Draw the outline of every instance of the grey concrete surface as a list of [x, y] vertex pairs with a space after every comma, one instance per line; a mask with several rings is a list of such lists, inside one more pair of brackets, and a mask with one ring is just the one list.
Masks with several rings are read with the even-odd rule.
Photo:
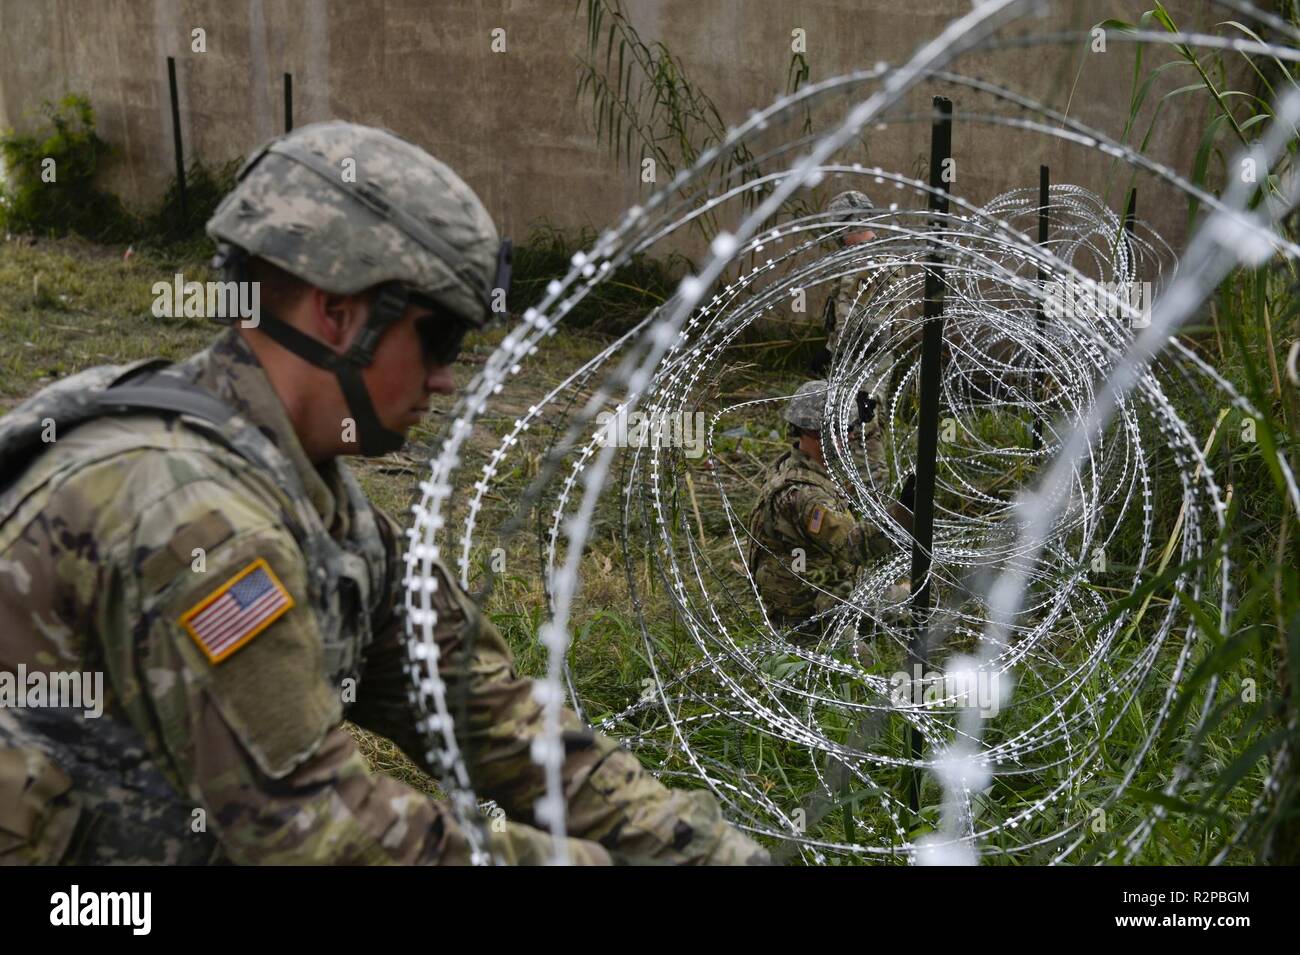
[[[475, 187], [506, 233], [522, 236], [537, 222], [599, 228], [649, 193], [634, 168], [618, 165], [595, 137], [589, 101], [576, 97], [577, 58], [585, 53], [585, 14], [570, 0], [35, 0], [0, 0], [0, 124], [29, 127], [41, 101], [72, 91], [90, 94], [101, 133], [118, 150], [105, 175], [106, 185], [134, 204], [156, 200], [174, 171], [165, 56], [177, 56], [183, 137], [188, 155], [215, 162], [241, 155], [282, 128], [282, 74], [293, 73], [296, 123], [339, 117], [386, 126], [418, 142], [458, 170]], [[625, 5], [646, 42], [663, 41], [731, 124], [770, 102], [785, 88], [793, 28], [805, 29], [813, 81], [883, 61], [898, 63], [971, 4], [967, 0], [632, 0]], [[954, 70], [993, 81], [1046, 102], [1117, 137], [1122, 132], [1132, 80], [1133, 47], [1112, 40], [1105, 55], [1059, 46], [978, 53], [958, 61]], [[1043, 137], [969, 122], [960, 122], [953, 137], [959, 175], [953, 190], [977, 202], [1010, 187], [1036, 184], [1039, 162], [1051, 164], [1054, 179], [1098, 187], [1111, 180], [1116, 208], [1128, 183], [1113, 177], [1109, 158]], [[1207, 113], [1203, 96], [1184, 96], [1167, 103], [1153, 131], [1148, 154], [1187, 176]], [[866, 161], [923, 175], [929, 128], [920, 122], [894, 125], [868, 135]], [[1108, 15], [1136, 19], [1148, 2], [1058, 3], [1047, 17], [1029, 20], [1016, 29], [1040, 32], [1094, 24]], [[1146, 183], [1140, 210], [1176, 244], [1183, 239], [1186, 202]], [[1174, 2], [1169, 6], [1186, 24], [1206, 27], [1218, 19], [1207, 2]], [[1160, 93], [1195, 79], [1185, 68], [1164, 74], [1137, 125], [1141, 137]], [[505, 28], [507, 52], [493, 53], [491, 30]], [[191, 30], [206, 31], [206, 53], [191, 51]], [[923, 105], [941, 86], [931, 83], [913, 101]], [[958, 110], [975, 104], [958, 94]]]

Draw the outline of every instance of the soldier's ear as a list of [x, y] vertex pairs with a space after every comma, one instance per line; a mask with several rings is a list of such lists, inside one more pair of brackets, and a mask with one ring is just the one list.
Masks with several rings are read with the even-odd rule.
[[365, 324], [368, 314], [368, 305], [361, 296], [330, 293], [313, 287], [305, 299], [308, 304], [311, 333], [340, 351], [346, 349]]

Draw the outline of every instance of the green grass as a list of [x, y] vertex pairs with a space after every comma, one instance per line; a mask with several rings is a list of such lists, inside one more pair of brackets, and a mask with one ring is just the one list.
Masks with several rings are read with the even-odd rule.
[[[206, 346], [220, 330], [203, 319], [157, 318], [151, 314], [153, 284], [181, 270], [188, 281], [210, 279], [204, 252], [144, 250], [124, 258], [125, 246], [100, 246], [74, 238], [57, 239], [17, 237], [0, 247], [0, 414], [48, 383], [94, 365], [123, 363], [154, 356], [179, 360]], [[627, 703], [627, 687], [638, 687], [649, 671], [639, 653], [639, 638], [632, 621], [615, 611], [578, 614], [573, 667], [581, 674], [584, 697], [612, 711]], [[510, 426], [515, 416], [609, 339], [595, 327], [566, 329], [549, 339], [540, 361], [530, 364], [482, 420], [470, 447], [471, 454], [489, 448], [491, 435]], [[435, 418], [415, 428], [405, 452], [374, 460], [354, 458], [350, 461], [370, 499], [405, 523], [437, 431], [439, 418], [452, 404], [451, 398], [434, 398]], [[498, 579], [489, 612], [517, 654], [522, 673], [540, 674], [545, 662], [534, 638], [543, 602], [536, 575], [521, 572]], [[621, 554], [609, 534], [610, 519], [587, 557], [586, 593], [615, 603], [623, 581]], [[526, 462], [504, 476], [487, 501], [492, 519], [503, 516], [534, 476], [546, 447], [532, 439], [543, 433], [539, 427], [529, 437], [529, 446], [513, 460]], [[428, 792], [437, 788], [390, 743], [353, 726], [353, 731], [372, 766]], [[766, 437], [777, 424], [774, 413], [755, 438], [723, 439], [722, 458], [739, 470], [750, 471], [784, 444]], [[470, 336], [456, 377], [464, 384], [505, 333], [502, 328]], [[536, 564], [536, 543], [521, 534], [509, 545], [508, 566], [522, 569]], [[754, 366], [739, 362], [735, 373], [737, 382], [759, 396], [762, 378]], [[792, 374], [785, 384], [792, 389], [800, 379]]]
[[[1234, 492], [1223, 539], [1231, 559], [1234, 613], [1225, 632], [1219, 633], [1217, 574], [1206, 572], [1209, 589], [1194, 603], [1158, 574], [1160, 554], [1173, 533], [1182, 499], [1176, 464], [1151, 430], [1144, 433], [1154, 490], [1154, 550], [1142, 572], [1151, 592], [1127, 595], [1140, 527], [1131, 520], [1111, 546], [1112, 572], [1089, 582], [1110, 608], [1148, 606], [1093, 678], [1097, 686], [1123, 672], [1145, 649], [1168, 602], [1181, 600], [1202, 641], [1174, 703], [1176, 715], [1134, 777], [1122, 801], [1108, 807], [1106, 830], [1089, 835], [1074, 861], [1100, 860], [1157, 803], [1166, 810], [1137, 862], [1199, 864], [1213, 860], [1237, 825], [1245, 822], [1248, 834], [1228, 855], [1229, 862], [1298, 861], [1300, 788], [1294, 761], [1269, 818], [1250, 819], [1250, 805], [1279, 750], [1300, 744], [1284, 727], [1295, 723], [1292, 689], [1300, 675], [1300, 546], [1281, 476], [1269, 463], [1269, 450], [1279, 447], [1293, 463], [1300, 436], [1300, 401], [1278, 366], [1296, 332], [1295, 275], [1275, 269], [1235, 272], [1183, 336], [1263, 412], [1255, 443], [1240, 438], [1240, 414], [1231, 410], [1209, 455], [1219, 483]], [[0, 247], [0, 413], [46, 383], [92, 365], [157, 356], [179, 359], [210, 342], [216, 329], [201, 321], [152, 317], [152, 284], [182, 270], [190, 280], [206, 278], [202, 243], [162, 250], [153, 246], [124, 261], [122, 247], [20, 237]], [[630, 569], [623, 561], [620, 494], [604, 494], [582, 563], [582, 596], [573, 616], [571, 666], [590, 719], [616, 714], [637, 698], [649, 670], [641, 630], [626, 593], [629, 572], [645, 600], [644, 620], [657, 657], [678, 671], [694, 661], [694, 652], [658, 580], [652, 555], [633, 551]], [[495, 400], [466, 448], [463, 482], [516, 417], [601, 346], [669, 293], [685, 263], [640, 259], [591, 297]], [[1128, 772], [1173, 672], [1174, 650], [1159, 655], [1152, 676], [1128, 711], [1102, 710], [1097, 720], [1117, 726], [1103, 736], [1094, 774], [1039, 812], [1015, 837], [1022, 842], [1101, 806]], [[792, 391], [819, 336], [812, 322], [773, 322], [747, 332], [728, 357], [717, 386], [732, 401]], [[546, 660], [534, 636], [545, 609], [536, 522], [505, 544], [507, 572], [499, 577], [485, 608], [515, 651], [521, 672], [536, 676]], [[801, 747], [721, 725], [693, 738], [700, 756], [744, 769], [750, 780], [784, 805], [800, 805], [820, 784]], [[718, 439], [717, 480], [743, 520], [761, 469], [785, 444], [774, 409], [768, 406], [721, 426], [748, 425], [748, 436]], [[353, 460], [370, 497], [404, 523], [441, 418], [415, 430], [409, 450], [376, 461]], [[694, 506], [682, 492], [670, 502], [721, 579], [717, 593], [743, 593], [717, 487], [694, 471], [701, 526], [693, 527]], [[486, 498], [481, 527], [499, 526], [533, 479], [555, 434], [543, 423], [528, 433]], [[533, 302], [590, 236], [567, 236], [542, 227], [520, 251], [517, 308]], [[810, 816], [809, 836], [839, 839], [872, 827], [887, 843], [894, 835], [876, 802], [851, 789], [843, 803], [820, 805]], [[1010, 814], [1043, 801], [1061, 780], [1060, 771], [1050, 768], [999, 777], [976, 811]], [[1225, 401], [1167, 364], [1161, 378], [1198, 441], [1211, 434]], [[1196, 775], [1173, 803], [1160, 796], [1189, 743], [1190, 718], [1212, 678], [1226, 688], [1201, 740]], [[431, 793], [437, 787], [385, 740], [354, 730], [373, 767]], [[828, 736], [846, 741], [868, 732], [879, 750], [901, 753], [905, 746], [897, 720], [864, 729], [833, 713], [823, 721]], [[1025, 424], [991, 410], [964, 424], [993, 446], [1025, 443]], [[500, 328], [471, 337], [460, 379], [465, 380], [505, 334]], [[993, 742], [1032, 723], [1043, 710], [1020, 705], [988, 735]], [[1210, 188], [1216, 158], [1229, 146], [1210, 135], [1196, 180]], [[925, 822], [907, 834], [913, 839], [937, 821], [938, 788], [928, 779], [922, 792]], [[691, 777], [680, 753], [660, 750], [665, 777], [689, 786]], [[730, 627], [745, 628], [750, 608], [725, 602], [717, 608]], [[659, 716], [651, 710], [618, 731], [652, 730]], [[884, 647], [875, 671], [886, 674], [901, 662], [897, 652]], [[1052, 647], [1067, 660], [1087, 653], [1087, 630], [1083, 644]], [[793, 658], [774, 658], [769, 676], [798, 669]], [[1017, 692], [1026, 699], [1040, 689], [1027, 671]], [[452, 497], [453, 527], [464, 517], [464, 493]], [[881, 774], [878, 781], [901, 795], [904, 779]], [[481, 565], [494, 541], [483, 536], [474, 557]], [[1209, 59], [1200, 66], [1218, 81], [1223, 64]], [[1049, 850], [1014, 857], [1017, 862], [1044, 861]], [[1243, 97], [1207, 99], [1211, 111]], [[564, 398], [584, 401], [589, 382]], [[1030, 474], [990, 479], [1017, 485]], [[694, 690], [719, 690], [700, 678]], [[1225, 138], [1232, 123], [1212, 126]], [[682, 715], [700, 711], [688, 701]]]
[[6, 409], [42, 385], [91, 365], [127, 362], [156, 355], [177, 360], [204, 346], [216, 327], [197, 319], [157, 319], [151, 314], [153, 282], [166, 279], [183, 266], [187, 277], [202, 281], [208, 277], [202, 264], [141, 255], [124, 260], [122, 247], [100, 247], [74, 239], [55, 240], [20, 237], [5, 243], [0, 258], [0, 294], [0, 409]]

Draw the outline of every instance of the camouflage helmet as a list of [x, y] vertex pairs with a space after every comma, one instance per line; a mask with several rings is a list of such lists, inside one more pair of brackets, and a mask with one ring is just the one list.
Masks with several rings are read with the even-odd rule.
[[237, 184], [207, 223], [207, 231], [219, 243], [214, 265], [235, 281], [247, 281], [249, 256], [262, 259], [326, 292], [351, 295], [376, 288], [364, 326], [341, 355], [275, 314], [260, 314], [259, 330], [302, 359], [334, 373], [357, 426], [361, 455], [375, 456], [401, 448], [405, 435], [382, 424], [360, 370], [372, 366], [380, 338], [415, 305], [430, 311], [418, 323], [426, 363], [449, 365], [459, 350], [466, 328], [483, 326], [493, 311], [503, 311], [510, 273], [510, 242], [498, 242], [498, 233], [478, 197], [450, 168], [392, 132], [341, 121], [310, 124], [268, 143], [250, 157], [237, 174]]
[[814, 380], [807, 382], [801, 386], [787, 404], [782, 415], [783, 419], [801, 429], [821, 431], [823, 423], [823, 415], [828, 385], [825, 380]]
[[305, 125], [262, 146], [239, 170], [236, 187], [224, 198], [205, 228], [214, 239], [265, 260], [322, 290], [350, 295], [387, 283], [399, 283], [429, 298], [470, 325], [481, 326], [491, 316], [494, 289], [501, 287], [502, 262], [509, 254], [484, 206], [467, 184], [448, 167], [417, 146], [388, 131], [340, 120]]
[[854, 212], [874, 210], [875, 207], [871, 200], [865, 193], [855, 190], [847, 190], [839, 193], [830, 200], [826, 208], [826, 212], [845, 217], [851, 216]]

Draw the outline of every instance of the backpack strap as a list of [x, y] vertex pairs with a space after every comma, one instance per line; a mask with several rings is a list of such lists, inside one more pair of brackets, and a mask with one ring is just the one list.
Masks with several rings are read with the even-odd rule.
[[16, 428], [6, 429], [7, 417], [0, 426], [0, 505], [4, 504], [6, 492], [12, 483], [45, 448], [39, 437], [39, 421], [46, 416], [55, 416], [63, 427], [72, 427], [100, 416], [155, 411], [166, 414], [187, 414], [211, 423], [218, 434], [235, 411], [214, 395], [187, 381], [160, 372], [171, 365], [167, 360], [155, 359], [130, 366], [104, 385], [102, 376], [97, 382], [87, 382], [87, 390], [75, 389], [57, 396], [35, 396], [16, 410], [28, 420], [18, 421]]
[[187, 414], [198, 417], [220, 426], [235, 414], [233, 409], [207, 391], [180, 379], [159, 373], [159, 368], [151, 363], [116, 381], [96, 396], [96, 407], [99, 414], [129, 413], [142, 409]]

